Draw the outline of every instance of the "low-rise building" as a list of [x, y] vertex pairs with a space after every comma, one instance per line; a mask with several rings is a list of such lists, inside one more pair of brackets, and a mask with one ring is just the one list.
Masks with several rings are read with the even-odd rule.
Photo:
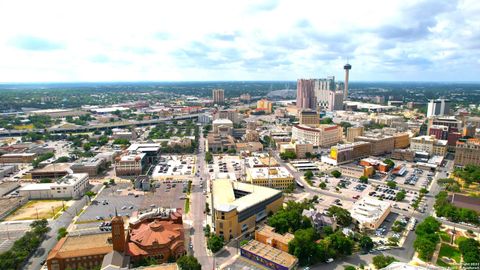
[[219, 135], [221, 134], [209, 133], [207, 136], [206, 144], [206, 148], [211, 152], [218, 152], [227, 151], [231, 149], [235, 149], [236, 145], [235, 144], [235, 140], [231, 135], [223, 136]]
[[286, 168], [282, 167], [259, 167], [255, 168], [247, 168], [247, 182], [256, 185], [278, 189], [283, 190], [294, 184], [294, 177], [290, 174]]
[[308, 141], [312, 143], [314, 147], [326, 147], [334, 145], [338, 143], [342, 140], [343, 135], [343, 131], [342, 127], [336, 125], [322, 124], [317, 127], [313, 128], [305, 125], [296, 125], [292, 127], [292, 140]]
[[147, 164], [146, 157], [147, 153], [140, 153], [136, 154], [127, 154], [122, 156], [116, 157], [115, 162], [115, 171], [117, 176], [137, 176], [141, 174]]
[[389, 214], [391, 210], [391, 203], [387, 201], [381, 201], [370, 197], [368, 198], [363, 198], [355, 202], [352, 209], [350, 210], [351, 216], [358, 224], [360, 229], [365, 230], [374, 230], [378, 228]]
[[232, 135], [233, 131], [233, 123], [231, 120], [227, 119], [215, 119], [212, 124], [212, 131], [214, 134], [218, 134], [224, 136], [228, 135]]
[[282, 235], [283, 234], [276, 233], [274, 228], [270, 226], [266, 225], [264, 225], [255, 231], [255, 240], [264, 244], [266, 244], [283, 251], [288, 253], [288, 245], [290, 241], [294, 239], [294, 235], [290, 233], [286, 233]]
[[263, 144], [259, 142], [243, 142], [239, 143], [236, 143], [236, 151], [239, 152], [243, 151], [254, 152], [258, 152], [263, 150]]
[[388, 172], [389, 168], [390, 170], [389, 166], [385, 163], [379, 160], [372, 158], [367, 158], [363, 159], [358, 163], [362, 166], [366, 167], [370, 166], [374, 168], [377, 171], [384, 172]]
[[19, 189], [19, 195], [25, 197], [29, 199], [49, 199], [68, 198], [72, 198], [76, 199], [81, 198], [84, 194], [89, 184], [88, 178], [88, 174], [84, 173], [80, 173], [78, 174], [71, 174], [63, 177], [51, 183], [42, 183], [28, 184], [24, 186]]
[[395, 149], [392, 154], [391, 157], [392, 159], [410, 161], [408, 162], [413, 162], [415, 157], [415, 152], [409, 149]]
[[432, 135], [430, 136], [420, 136], [412, 138], [411, 137], [410, 148], [411, 150], [417, 152], [425, 152], [429, 154], [430, 155], [434, 155], [445, 156], [447, 149], [447, 141], [445, 140], [438, 140]]
[[337, 165], [341, 164], [348, 163], [355, 160], [360, 158], [369, 156], [371, 153], [372, 146], [370, 142], [359, 141], [353, 143], [337, 145], [331, 147], [329, 156], [322, 156], [322, 162], [324, 162], [333, 165]]
[[31, 179], [37, 179], [35, 180], [44, 179], [57, 179], [57, 178], [65, 176], [73, 172], [71, 169], [71, 164], [67, 163], [51, 163], [53, 164], [49, 164], [42, 168], [37, 168], [29, 172], [30, 176], [31, 174]]
[[15, 165], [0, 165], [0, 179], [8, 176], [11, 175], [18, 170], [18, 167]]
[[348, 127], [347, 129], [346, 140], [349, 142], [354, 142], [354, 140], [356, 137], [363, 136], [364, 132], [364, 127], [362, 126], [359, 126], [355, 127]]
[[93, 158], [82, 158], [77, 161], [70, 167], [74, 173], [87, 173], [90, 177], [97, 176], [101, 171], [105, 169], [106, 165], [105, 159], [96, 157], [91, 157]]
[[449, 129], [448, 126], [438, 125], [432, 125], [428, 127], [428, 130], [427, 134], [431, 136], [433, 135], [436, 139], [441, 140], [447, 140], [448, 138]]
[[0, 157], [0, 163], [5, 164], [24, 163], [32, 163], [35, 158], [36, 158], [37, 154], [33, 153], [12, 153], [8, 154], [8, 153], [1, 156]]
[[371, 134], [373, 135], [367, 135], [359, 136], [354, 139], [355, 142], [362, 141], [371, 143], [371, 154], [376, 156], [378, 155], [382, 155], [387, 153], [391, 153], [394, 149], [395, 145], [394, 137], [392, 136], [375, 134], [375, 135]]
[[194, 156], [186, 155], [172, 155], [168, 156], [162, 156], [159, 161], [157, 165], [154, 169], [151, 177], [155, 180], [164, 181], [185, 181], [192, 180], [193, 178], [196, 164], [196, 160]]
[[318, 231], [321, 231], [323, 228], [328, 226], [335, 230], [337, 229], [337, 223], [334, 217], [330, 217], [322, 213], [315, 210], [309, 210], [305, 209], [304, 211], [303, 209], [302, 215], [310, 219], [314, 228]]
[[280, 153], [290, 152], [295, 153], [297, 158], [305, 158], [307, 154], [308, 153], [312, 154], [313, 152], [313, 145], [312, 143], [307, 141], [297, 140], [298, 141], [293, 141], [287, 144], [280, 144]]
[[221, 236], [228, 241], [243, 234], [253, 233], [258, 222], [266, 218], [269, 213], [275, 213], [283, 205], [283, 194], [280, 190], [239, 182], [233, 182], [223, 179], [216, 179], [212, 185], [212, 203], [213, 213], [212, 218], [216, 235]]
[[278, 270], [276, 269], [287, 270], [295, 269], [298, 263], [298, 259], [292, 255], [284, 251], [282, 251], [271, 246], [260, 242], [255, 240], [250, 240], [246, 245], [241, 246], [240, 251], [241, 256], [248, 259], [253, 261], [269, 269]]
[[151, 184], [150, 177], [146, 175], [140, 175], [135, 179], [134, 186], [136, 190], [147, 191], [149, 191], [151, 187]]
[[192, 138], [186, 137], [171, 137], [169, 141], [168, 142], [168, 146], [173, 147], [187, 148], [191, 146], [192, 144]]
[[394, 148], [397, 149], [401, 149], [409, 147], [410, 143], [410, 137], [409, 133], [396, 133], [392, 135], [394, 139]]
[[355, 178], [359, 178], [363, 176], [369, 177], [373, 175], [374, 171], [374, 170], [373, 166], [358, 166], [340, 165], [339, 168], [342, 175]]
[[260, 99], [262, 100], [257, 101], [257, 110], [261, 110], [268, 114], [272, 113], [272, 108], [273, 104], [272, 102], [265, 99]]

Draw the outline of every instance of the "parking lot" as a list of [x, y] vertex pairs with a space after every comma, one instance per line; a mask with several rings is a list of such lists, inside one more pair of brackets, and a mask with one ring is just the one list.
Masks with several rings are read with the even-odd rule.
[[313, 177], [312, 182], [315, 187], [319, 187], [320, 183], [325, 182], [326, 186], [324, 190], [343, 195], [349, 198], [355, 199], [359, 199], [360, 197], [365, 196], [374, 189], [371, 184], [366, 184], [360, 183], [358, 179], [355, 178], [345, 177], [336, 178], [326, 175], [319, 177]]
[[129, 217], [136, 213], [135, 212], [155, 207], [184, 208], [184, 199], [187, 193], [183, 193], [187, 184], [179, 183], [173, 183], [171, 184], [163, 183], [155, 185], [151, 192], [142, 192], [134, 191], [131, 183], [119, 183], [106, 188], [102, 191], [85, 211], [81, 214], [76, 223], [76, 230], [98, 230], [101, 223], [109, 220], [115, 215], [115, 209], [120, 216]]
[[214, 158], [213, 164], [208, 164], [208, 171], [210, 174], [211, 179], [219, 179], [219, 178], [236, 180], [240, 178], [242, 173], [243, 165], [243, 160], [241, 160], [239, 156], [219, 155], [215, 155]]

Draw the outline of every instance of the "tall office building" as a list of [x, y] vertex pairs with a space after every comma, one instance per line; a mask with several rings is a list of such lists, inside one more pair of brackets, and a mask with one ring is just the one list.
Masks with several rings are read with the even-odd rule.
[[216, 104], [223, 104], [225, 103], [224, 90], [225, 89], [213, 89], [212, 91], [213, 99], [213, 103]]
[[345, 73], [345, 79], [344, 86], [343, 99], [346, 100], [347, 100], [348, 96], [348, 92], [349, 74], [349, 70], [351, 69], [351, 65], [347, 63], [344, 67]]
[[297, 99], [296, 104], [297, 108], [299, 111], [303, 109], [309, 109], [316, 110], [316, 104], [315, 89], [316, 81], [318, 80], [312, 79], [298, 79], [297, 82]]
[[315, 94], [317, 102], [319, 108], [323, 110], [328, 111], [343, 110], [343, 102], [344, 98], [343, 95], [344, 87], [343, 83], [335, 83], [335, 76], [330, 76], [325, 79], [320, 79], [316, 80], [315, 89]]
[[445, 99], [438, 99], [436, 100], [430, 100], [428, 104], [427, 111], [427, 117], [448, 115], [450, 110], [450, 101]]

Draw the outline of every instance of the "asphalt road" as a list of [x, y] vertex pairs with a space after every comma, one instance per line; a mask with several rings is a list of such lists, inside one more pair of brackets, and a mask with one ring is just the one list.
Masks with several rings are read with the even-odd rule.
[[[206, 189], [208, 174], [206, 167], [204, 155], [205, 155], [205, 139], [200, 135], [199, 146], [199, 150], [197, 156], [197, 165], [199, 169], [199, 177], [195, 177], [192, 182], [191, 199], [191, 205], [190, 209], [193, 222], [193, 226], [191, 230], [192, 243], [193, 247], [193, 254], [201, 264], [203, 269], [211, 269], [213, 264], [213, 258], [208, 256], [206, 248], [206, 243], [203, 230], [203, 226], [206, 219], [206, 214], [204, 213], [205, 207], [206, 197], [203, 193], [203, 190]], [[200, 178], [204, 179], [203, 188], [200, 188]]]

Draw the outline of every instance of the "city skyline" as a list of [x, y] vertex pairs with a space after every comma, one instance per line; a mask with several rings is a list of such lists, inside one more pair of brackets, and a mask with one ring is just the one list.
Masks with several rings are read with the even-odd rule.
[[350, 75], [350, 81], [476, 81], [480, 70], [478, 57], [479, 51], [477, 28], [480, 21], [475, 15], [480, 9], [480, 5], [473, 1], [396, 1], [392, 2], [372, 1], [358, 3], [351, 1], [318, 4], [314, 2], [270, 1], [259, 2], [225, 3], [221, 1], [170, 3], [115, 1], [64, 3], [60, 1], [24, 1], [0, 3], [0, 23], [10, 26], [0, 29], [1, 83], [23, 82], [178, 81], [294, 81], [299, 78], [321, 78], [332, 75], [343, 79], [343, 65], [348, 62], [355, 68]]

